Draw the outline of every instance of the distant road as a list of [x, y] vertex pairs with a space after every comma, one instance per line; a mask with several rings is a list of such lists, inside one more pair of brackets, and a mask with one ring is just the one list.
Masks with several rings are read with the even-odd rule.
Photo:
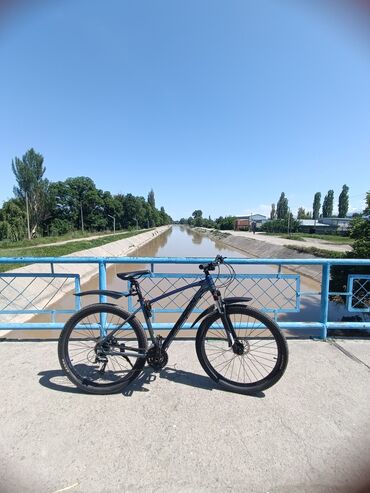
[[[27, 246], [27, 250], [29, 248], [41, 248], [49, 246], [61, 245], [74, 242], [88, 241], [105, 237], [112, 236], [118, 236], [128, 232], [127, 229], [126, 231], [122, 231], [114, 233], [110, 233], [100, 234], [92, 236], [88, 236], [84, 237], [61, 241], [57, 242], [43, 244]], [[23, 249], [26, 247], [25, 246], [21, 247], [14, 248], [11, 250], [18, 250]], [[137, 231], [147, 231], [145, 230], [134, 230]]]

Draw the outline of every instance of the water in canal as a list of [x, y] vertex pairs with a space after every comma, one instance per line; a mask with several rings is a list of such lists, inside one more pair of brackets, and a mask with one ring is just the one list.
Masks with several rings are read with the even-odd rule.
[[[173, 226], [170, 230], [155, 238], [149, 243], [135, 251], [133, 255], [139, 257], [215, 257], [218, 253], [229, 258], [245, 258], [246, 254], [241, 251], [226, 246], [184, 226]], [[269, 280], [263, 279], [249, 280], [243, 287], [235, 281], [230, 286], [225, 294], [229, 296], [248, 296], [248, 291], [253, 300], [251, 304], [257, 307], [283, 305], [292, 309], [295, 304], [295, 281], [278, 286]], [[279, 314], [279, 320], [291, 321], [295, 320], [317, 321], [319, 317], [319, 296], [311, 294], [305, 298], [301, 297], [301, 309], [299, 313], [285, 313]], [[117, 272], [150, 268], [150, 266], [143, 264], [115, 264], [107, 268], [107, 285], [109, 289], [122, 291], [127, 289], [127, 284], [116, 277]], [[178, 287], [185, 282], [192, 282], [187, 279], [171, 280], [171, 284], [167, 279], [150, 278], [143, 280], [143, 288], [149, 299], [164, 291]], [[183, 264], [161, 265], [157, 264], [154, 272], [169, 273], [200, 273], [197, 265]], [[59, 331], [14, 331], [6, 337], [25, 338], [53, 338], [58, 337]], [[237, 273], [260, 274], [277, 273], [277, 266], [251, 265], [247, 266], [235, 266]], [[159, 308], [170, 308], [186, 306], [186, 298], [196, 292], [190, 289], [176, 298], [164, 300]], [[70, 309], [74, 307], [75, 297], [71, 294], [66, 296], [53, 305], [52, 309]], [[312, 280], [301, 277], [301, 291], [311, 292], [320, 290], [320, 286]], [[155, 322], [171, 322], [177, 319], [179, 313], [157, 313]], [[97, 289], [99, 284], [97, 276], [82, 286], [82, 290]], [[50, 320], [48, 315], [41, 315], [34, 318], [31, 322], [45, 322]], [[97, 297], [83, 297], [83, 306], [97, 301]], [[127, 308], [127, 298], [117, 301], [123, 308]], [[67, 315], [59, 315], [56, 322], [66, 321]], [[206, 298], [200, 308], [206, 307], [212, 300]]]

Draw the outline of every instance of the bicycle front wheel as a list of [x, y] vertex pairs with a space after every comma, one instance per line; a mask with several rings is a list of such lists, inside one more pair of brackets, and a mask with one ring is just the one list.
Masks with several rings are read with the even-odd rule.
[[231, 347], [219, 312], [209, 316], [202, 324], [197, 335], [196, 346], [198, 359], [206, 373], [215, 381], [228, 390], [246, 394], [252, 394], [266, 389], [272, 386], [282, 377], [288, 362], [288, 349], [285, 338], [274, 321], [261, 312], [251, 307], [237, 306], [227, 306], [227, 313], [237, 336], [235, 344]]
[[[60, 335], [58, 346], [58, 354], [60, 363], [68, 378], [79, 388], [86, 392], [96, 394], [109, 394], [119, 392], [138, 376], [145, 364], [145, 358], [147, 347], [147, 339], [141, 323], [135, 318], [128, 319], [130, 314], [116, 306], [107, 304], [95, 304], [86, 307], [74, 314], [67, 322]], [[120, 327], [107, 342], [104, 346], [99, 346], [102, 330], [108, 335], [117, 327]]]

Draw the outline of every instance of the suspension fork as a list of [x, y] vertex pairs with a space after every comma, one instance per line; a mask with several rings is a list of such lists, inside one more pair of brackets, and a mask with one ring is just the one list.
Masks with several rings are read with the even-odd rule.
[[226, 333], [229, 345], [231, 347], [234, 345], [237, 339], [237, 335], [234, 328], [230, 317], [227, 311], [227, 305], [223, 301], [221, 295], [219, 291], [215, 291], [213, 294], [213, 298], [214, 298], [217, 310], [220, 314]]
[[208, 287], [212, 294], [217, 310], [220, 314], [226, 333], [229, 345], [231, 347], [233, 346], [237, 338], [237, 336], [234, 329], [230, 318], [227, 312], [227, 307], [223, 301], [220, 291], [217, 289], [213, 279], [211, 275], [207, 271], [206, 276], [206, 280]]
[[233, 326], [232, 322], [228, 313], [227, 312], [227, 306], [223, 304], [222, 310], [224, 311], [220, 312], [221, 317], [226, 333], [228, 341], [230, 347], [234, 346], [234, 345], [237, 340], [237, 335]]

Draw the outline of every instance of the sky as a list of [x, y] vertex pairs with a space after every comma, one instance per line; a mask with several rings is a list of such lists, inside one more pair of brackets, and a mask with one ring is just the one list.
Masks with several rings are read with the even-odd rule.
[[268, 215], [272, 205], [284, 191], [294, 214], [300, 206], [311, 211], [314, 193], [334, 189], [336, 205], [343, 184], [349, 185], [350, 211], [363, 210], [366, 191], [370, 191], [370, 71], [369, 40], [365, 27], [352, 13], [335, 10], [330, 2], [294, 2], [290, 0], [132, 0], [57, 0], [32, 2], [11, 12], [0, 9], [0, 204], [11, 197], [15, 180], [11, 168], [12, 158], [21, 156], [31, 147], [43, 155], [47, 178], [53, 182], [75, 176], [90, 176], [99, 188], [115, 193], [129, 193], [146, 196], [153, 187], [157, 206], [163, 206], [173, 218], [188, 217], [197, 208], [207, 217], [260, 213]]

